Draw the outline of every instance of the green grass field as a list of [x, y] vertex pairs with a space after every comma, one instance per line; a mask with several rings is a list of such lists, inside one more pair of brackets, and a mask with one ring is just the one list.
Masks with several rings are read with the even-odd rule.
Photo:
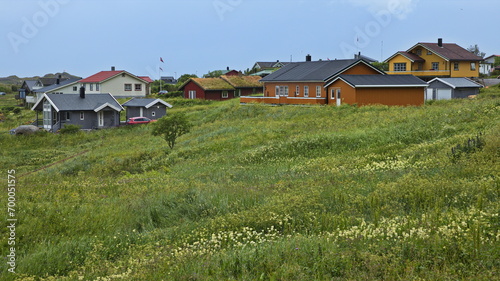
[[[17, 137], [6, 134], [8, 130], [33, 118], [33, 112], [9, 113], [0, 125], [1, 168], [4, 185], [0, 202], [3, 224], [8, 226], [7, 171], [15, 169], [16, 183], [15, 274], [8, 272], [9, 264], [2, 262], [0, 280], [500, 280], [500, 88], [492, 87], [473, 100], [436, 101], [420, 107], [353, 106], [323, 107], [240, 105], [238, 100], [223, 102], [200, 102], [177, 99], [169, 100], [175, 111], [186, 112], [194, 126], [190, 133], [180, 137], [174, 149], [170, 150], [163, 138], [151, 136], [151, 125], [119, 128], [74, 134], [45, 134]], [[0, 230], [1, 254], [8, 262], [10, 230], [4, 226]]]

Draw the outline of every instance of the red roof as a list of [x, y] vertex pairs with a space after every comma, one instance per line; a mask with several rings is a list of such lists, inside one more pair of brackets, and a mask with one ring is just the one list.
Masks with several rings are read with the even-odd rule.
[[150, 77], [146, 76], [137, 76], [140, 78], [150, 83], [153, 83], [154, 82]]
[[82, 83], [96, 83], [101, 82], [110, 78], [114, 76], [123, 72], [125, 71], [102, 71], [100, 72], [99, 72], [82, 80], [79, 81]]

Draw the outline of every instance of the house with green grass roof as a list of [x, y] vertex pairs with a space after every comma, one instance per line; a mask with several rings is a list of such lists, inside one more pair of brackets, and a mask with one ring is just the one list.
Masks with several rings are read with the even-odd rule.
[[262, 92], [262, 85], [259, 81], [262, 77], [254, 76], [244, 76], [240, 75], [234, 76], [228, 76], [224, 75], [217, 78], [192, 78], [184, 83], [179, 89], [179, 90], [184, 92], [184, 98], [190, 99], [223, 100], [234, 98], [242, 95], [247, 95], [255, 93]]

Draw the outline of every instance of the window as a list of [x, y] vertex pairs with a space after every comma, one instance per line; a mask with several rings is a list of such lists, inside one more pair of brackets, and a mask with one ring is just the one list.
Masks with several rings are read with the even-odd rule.
[[100, 84], [98, 83], [96, 83], [96, 91], [99, 91], [100, 89]]
[[124, 84], [124, 90], [127, 91], [131, 91], [132, 89], [132, 84]]
[[432, 65], [432, 70], [439, 70], [439, 62], [433, 62]]
[[422, 49], [416, 49], [415, 52], [416, 55], [421, 56], [422, 54]]
[[64, 114], [63, 112], [63, 116], [66, 121], [70, 121], [71, 113], [69, 112], [65, 112]]
[[300, 85], [299, 87], [297, 84], [296, 89], [295, 95], [298, 96], [300, 95]]
[[228, 91], [222, 91], [222, 98], [228, 98]]
[[406, 63], [394, 63], [394, 71], [406, 71]]
[[89, 90], [92, 91], [93, 91], [93, 85], [91, 82], [89, 85]]
[[152, 111], [151, 113], [152, 117], [155, 117], [156, 116], [155, 111]]
[[309, 86], [304, 86], [304, 97], [309, 97]]
[[189, 99], [196, 99], [196, 91], [194, 90], [190, 90], [188, 94], [189, 94]]
[[321, 97], [321, 86], [316, 86], [316, 97]]
[[476, 69], [476, 64], [477, 63], [473, 62], [471, 64], [471, 71], [475, 71]]
[[432, 55], [432, 52], [431, 51], [427, 51], [427, 55]]
[[73, 89], [74, 92], [78, 91], [78, 87], [76, 86], [74, 86]]
[[135, 84], [135, 91], [141, 91], [142, 89], [142, 84]]
[[80, 120], [84, 120], [84, 112], [82, 111], [80, 111]]
[[288, 96], [289, 92], [288, 90], [288, 86], [276, 86], [276, 96]]
[[235, 97], [240, 97], [241, 95], [241, 89], [237, 89], [235, 93]]
[[454, 70], [457, 71], [459, 70], [459, 64], [460, 63], [456, 62], [454, 64]]

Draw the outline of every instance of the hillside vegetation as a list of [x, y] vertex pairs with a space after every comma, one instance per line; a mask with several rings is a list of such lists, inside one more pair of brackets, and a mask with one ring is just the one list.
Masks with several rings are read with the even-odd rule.
[[[17, 178], [17, 274], [6, 272], [7, 264], [2, 263], [1, 280], [499, 280], [500, 256], [500, 162], [500, 88], [485, 89], [478, 99], [433, 102], [420, 107], [353, 106], [323, 107], [240, 105], [238, 100], [199, 104], [169, 100], [175, 111], [186, 113], [194, 125], [190, 133], [180, 137], [174, 149], [170, 150], [163, 138], [151, 136], [151, 125], [120, 128], [73, 134], [41, 134], [31, 137], [0, 135], [2, 175], [7, 178], [6, 169], [15, 169]], [[8, 255], [8, 228], [0, 229], [2, 256]], [[23, 111], [20, 116], [8, 112], [5, 124], [13, 125], [13, 120], [29, 119], [30, 112]], [[0, 205], [7, 206], [7, 197], [2, 195]], [[11, 128], [1, 124], [3, 132]]]

